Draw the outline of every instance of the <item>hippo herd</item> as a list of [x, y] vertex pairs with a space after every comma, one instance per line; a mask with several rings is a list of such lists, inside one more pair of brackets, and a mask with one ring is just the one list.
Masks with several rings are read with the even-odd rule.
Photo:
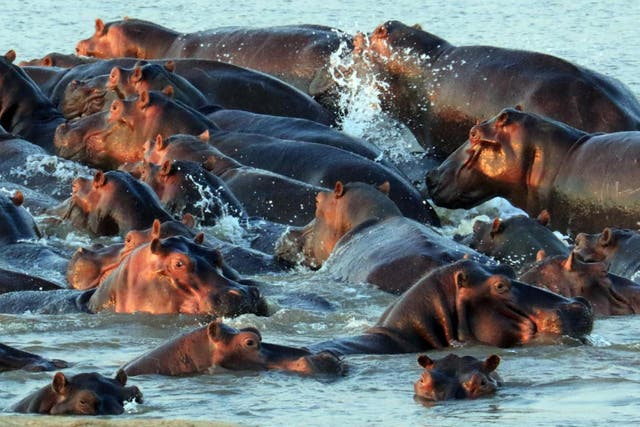
[[[496, 371], [501, 358], [489, 354], [485, 360], [451, 354], [435, 361], [423, 352], [466, 343], [503, 347], [553, 343], [565, 336], [584, 342], [596, 317], [640, 313], [640, 284], [634, 281], [640, 268], [640, 234], [634, 230], [640, 217], [640, 103], [623, 83], [551, 55], [486, 46], [455, 46], [417, 26], [388, 21], [369, 34], [353, 34], [313, 24], [262, 28], [233, 27], [183, 34], [148, 21], [127, 18], [107, 24], [97, 18], [94, 35], [77, 43], [75, 55], [52, 54], [16, 66], [13, 50], [0, 57], [0, 187], [11, 190], [0, 194], [0, 313], [129, 313], [209, 315], [207, 324], [165, 342], [123, 365], [112, 379], [94, 372], [65, 376], [66, 361], [46, 358], [0, 343], [0, 371], [19, 369], [27, 371], [57, 370], [50, 383], [11, 406], [14, 412], [97, 415], [123, 413], [125, 402], [144, 400], [137, 386], [125, 386], [129, 376], [156, 374], [169, 376], [202, 374], [217, 366], [232, 370], [281, 370], [305, 376], [346, 376], [348, 355], [418, 353], [417, 362], [424, 370], [414, 386], [415, 396], [426, 401], [492, 396], [503, 382]], [[324, 271], [340, 282], [365, 283], [396, 296], [374, 325], [357, 335], [342, 336], [297, 347], [264, 342], [260, 330], [249, 326], [237, 329], [220, 320], [248, 313], [263, 317], [272, 314], [264, 292], [270, 285], [250, 276], [269, 274], [284, 278], [292, 267]], [[425, 181], [416, 187], [403, 167], [386, 156], [384, 148], [340, 131], [339, 83], [332, 77], [331, 54], [353, 55], [352, 73], [369, 73], [378, 77], [383, 111], [407, 126], [438, 167], [417, 171]], [[469, 209], [499, 195], [529, 214], [474, 223], [471, 235], [448, 237], [431, 202], [441, 207]], [[85, 167], [86, 172], [70, 179], [46, 170], [26, 177], [15, 172], [34, 156], [55, 156]], [[255, 236], [250, 244], [238, 245], [206, 231], [229, 215]], [[83, 232], [97, 241], [74, 252], [40, 242], [44, 235]], [[569, 237], [570, 246], [558, 239], [552, 228]], [[108, 245], [98, 238], [115, 235]]]

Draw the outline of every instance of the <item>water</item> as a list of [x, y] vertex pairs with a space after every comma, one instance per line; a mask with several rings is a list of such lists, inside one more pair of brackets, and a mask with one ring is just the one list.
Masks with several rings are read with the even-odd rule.
[[[129, 379], [145, 394], [145, 404], [129, 404], [123, 417], [133, 422], [143, 418], [224, 421], [247, 425], [415, 425], [449, 426], [494, 424], [527, 426], [566, 425], [637, 425], [640, 419], [637, 402], [640, 397], [640, 319], [630, 316], [597, 320], [588, 345], [559, 345], [510, 349], [470, 346], [449, 350], [482, 358], [494, 352], [503, 359], [498, 370], [507, 383], [494, 398], [471, 401], [449, 402], [426, 407], [414, 401], [412, 385], [421, 373], [413, 355], [347, 357], [349, 375], [332, 382], [273, 372], [263, 373], [216, 372], [212, 374], [179, 378], [146, 376]], [[108, 2], [24, 0], [5, 4], [0, 19], [0, 34], [5, 50], [15, 49], [20, 60], [43, 56], [52, 50], [71, 54], [77, 41], [92, 34], [94, 18], [100, 17], [106, 22], [128, 16], [151, 20], [184, 32], [229, 25], [271, 25], [309, 23], [333, 25], [346, 31], [370, 31], [389, 18], [421, 26], [455, 44], [490, 44], [505, 47], [529, 49], [554, 54], [622, 80], [640, 97], [640, 2], [552, 1], [543, 2], [415, 1], [398, 0], [394, 2], [287, 1], [225, 2], [196, 0], [189, 2], [158, 0], [149, 3], [114, 0]], [[126, 362], [168, 338], [201, 325], [203, 320], [189, 316], [93, 315], [76, 314], [60, 316], [0, 315], [0, 341], [53, 358], [60, 358], [75, 363], [68, 373], [94, 370], [109, 376]], [[262, 278], [271, 284], [265, 291], [276, 314], [267, 319], [248, 315], [227, 321], [235, 326], [257, 325], [266, 341], [298, 346], [336, 336], [358, 333], [373, 323], [394, 298], [362, 284], [337, 283], [322, 272], [300, 271]], [[380, 123], [367, 83], [350, 82], [361, 89], [345, 95], [357, 107], [344, 125], [351, 132], [366, 135], [383, 147], [411, 144]], [[0, 407], [8, 406], [24, 394], [49, 382], [53, 374], [16, 372], [0, 373]], [[314, 293], [329, 299], [335, 308], [330, 312], [291, 308], [280, 295], [295, 291]], [[489, 209], [446, 213], [450, 233], [469, 226], [476, 215], [492, 216], [509, 206], [493, 203]], [[87, 237], [77, 233], [65, 244], [71, 247], [87, 244]], [[0, 424], [24, 421], [3, 414]], [[428, 352], [432, 358], [444, 356], [448, 351]], [[231, 227], [235, 240], [238, 229]]]

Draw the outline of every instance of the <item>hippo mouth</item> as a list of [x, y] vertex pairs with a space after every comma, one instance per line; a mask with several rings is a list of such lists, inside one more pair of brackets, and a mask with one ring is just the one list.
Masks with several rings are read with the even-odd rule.
[[519, 338], [520, 343], [522, 344], [532, 341], [538, 334], [541, 326], [536, 317], [528, 314], [519, 308], [511, 304], [507, 304], [499, 313], [503, 316], [516, 322], [520, 331]]

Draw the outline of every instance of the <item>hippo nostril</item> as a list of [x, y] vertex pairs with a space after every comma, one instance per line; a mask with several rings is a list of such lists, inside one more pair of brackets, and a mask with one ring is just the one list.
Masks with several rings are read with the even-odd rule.
[[252, 286], [249, 289], [250, 294], [253, 299], [260, 299], [261, 295], [261, 294], [258, 288]]
[[480, 133], [476, 126], [475, 126], [473, 127], [472, 127], [469, 133], [469, 138], [471, 142], [479, 142], [480, 140]]

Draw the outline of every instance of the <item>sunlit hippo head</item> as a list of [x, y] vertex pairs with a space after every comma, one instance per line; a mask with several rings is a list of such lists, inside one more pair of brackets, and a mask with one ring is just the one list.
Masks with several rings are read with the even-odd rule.
[[603, 261], [609, 263], [613, 257], [620, 253], [630, 240], [637, 239], [639, 235], [637, 231], [612, 227], [605, 227], [602, 232], [593, 234], [579, 233], [576, 237], [573, 251], [578, 258], [586, 262], [592, 262]]
[[108, 310], [124, 313], [145, 312], [156, 314], [178, 313], [193, 314], [205, 314], [219, 316], [236, 316], [244, 313], [267, 314], [267, 306], [257, 287], [240, 283], [224, 275], [223, 270], [224, 262], [219, 251], [202, 245], [181, 235], [162, 239], [156, 238], [132, 251], [104, 281], [89, 301], [89, 309], [94, 312]]
[[437, 401], [453, 399], [473, 399], [493, 395], [501, 384], [502, 380], [495, 371], [501, 359], [496, 355], [492, 355], [483, 361], [471, 356], [460, 357], [454, 354], [450, 354], [445, 357], [434, 361], [426, 355], [418, 355], [418, 364], [425, 369], [422, 373], [420, 379], [414, 383], [414, 391], [416, 397], [430, 401]]
[[387, 196], [390, 190], [388, 181], [377, 187], [362, 183], [355, 182], [344, 184], [338, 180], [333, 190], [322, 191], [317, 194], [315, 219], [303, 228], [293, 228], [282, 236], [277, 245], [275, 253], [280, 259], [293, 263], [301, 263], [318, 269], [328, 257], [339, 240], [354, 227], [368, 220], [379, 220], [392, 216], [402, 216], [398, 208]]
[[102, 75], [90, 79], [82, 80], [72, 80], [66, 87], [60, 104], [60, 108], [65, 118], [69, 120], [90, 115], [104, 110], [110, 105], [112, 101], [118, 98], [116, 92], [107, 90], [105, 86], [108, 80], [108, 76]]
[[341, 360], [334, 354], [326, 351], [314, 354], [304, 349], [262, 342], [262, 334], [256, 328], [248, 327], [237, 329], [216, 320], [203, 327], [173, 339], [128, 363], [124, 368], [129, 375], [153, 374], [174, 375], [181, 375], [206, 371], [215, 366], [231, 370], [282, 370], [306, 375], [315, 374], [342, 374], [344, 370]]
[[85, 373], [67, 377], [61, 372], [57, 372], [54, 376], [51, 384], [42, 388], [26, 397], [11, 408], [16, 412], [35, 413], [54, 415], [116, 415], [124, 413], [124, 403], [130, 401], [142, 403], [143, 397], [137, 386], [126, 387], [127, 375], [123, 370], [119, 370], [113, 380], [96, 373]]

